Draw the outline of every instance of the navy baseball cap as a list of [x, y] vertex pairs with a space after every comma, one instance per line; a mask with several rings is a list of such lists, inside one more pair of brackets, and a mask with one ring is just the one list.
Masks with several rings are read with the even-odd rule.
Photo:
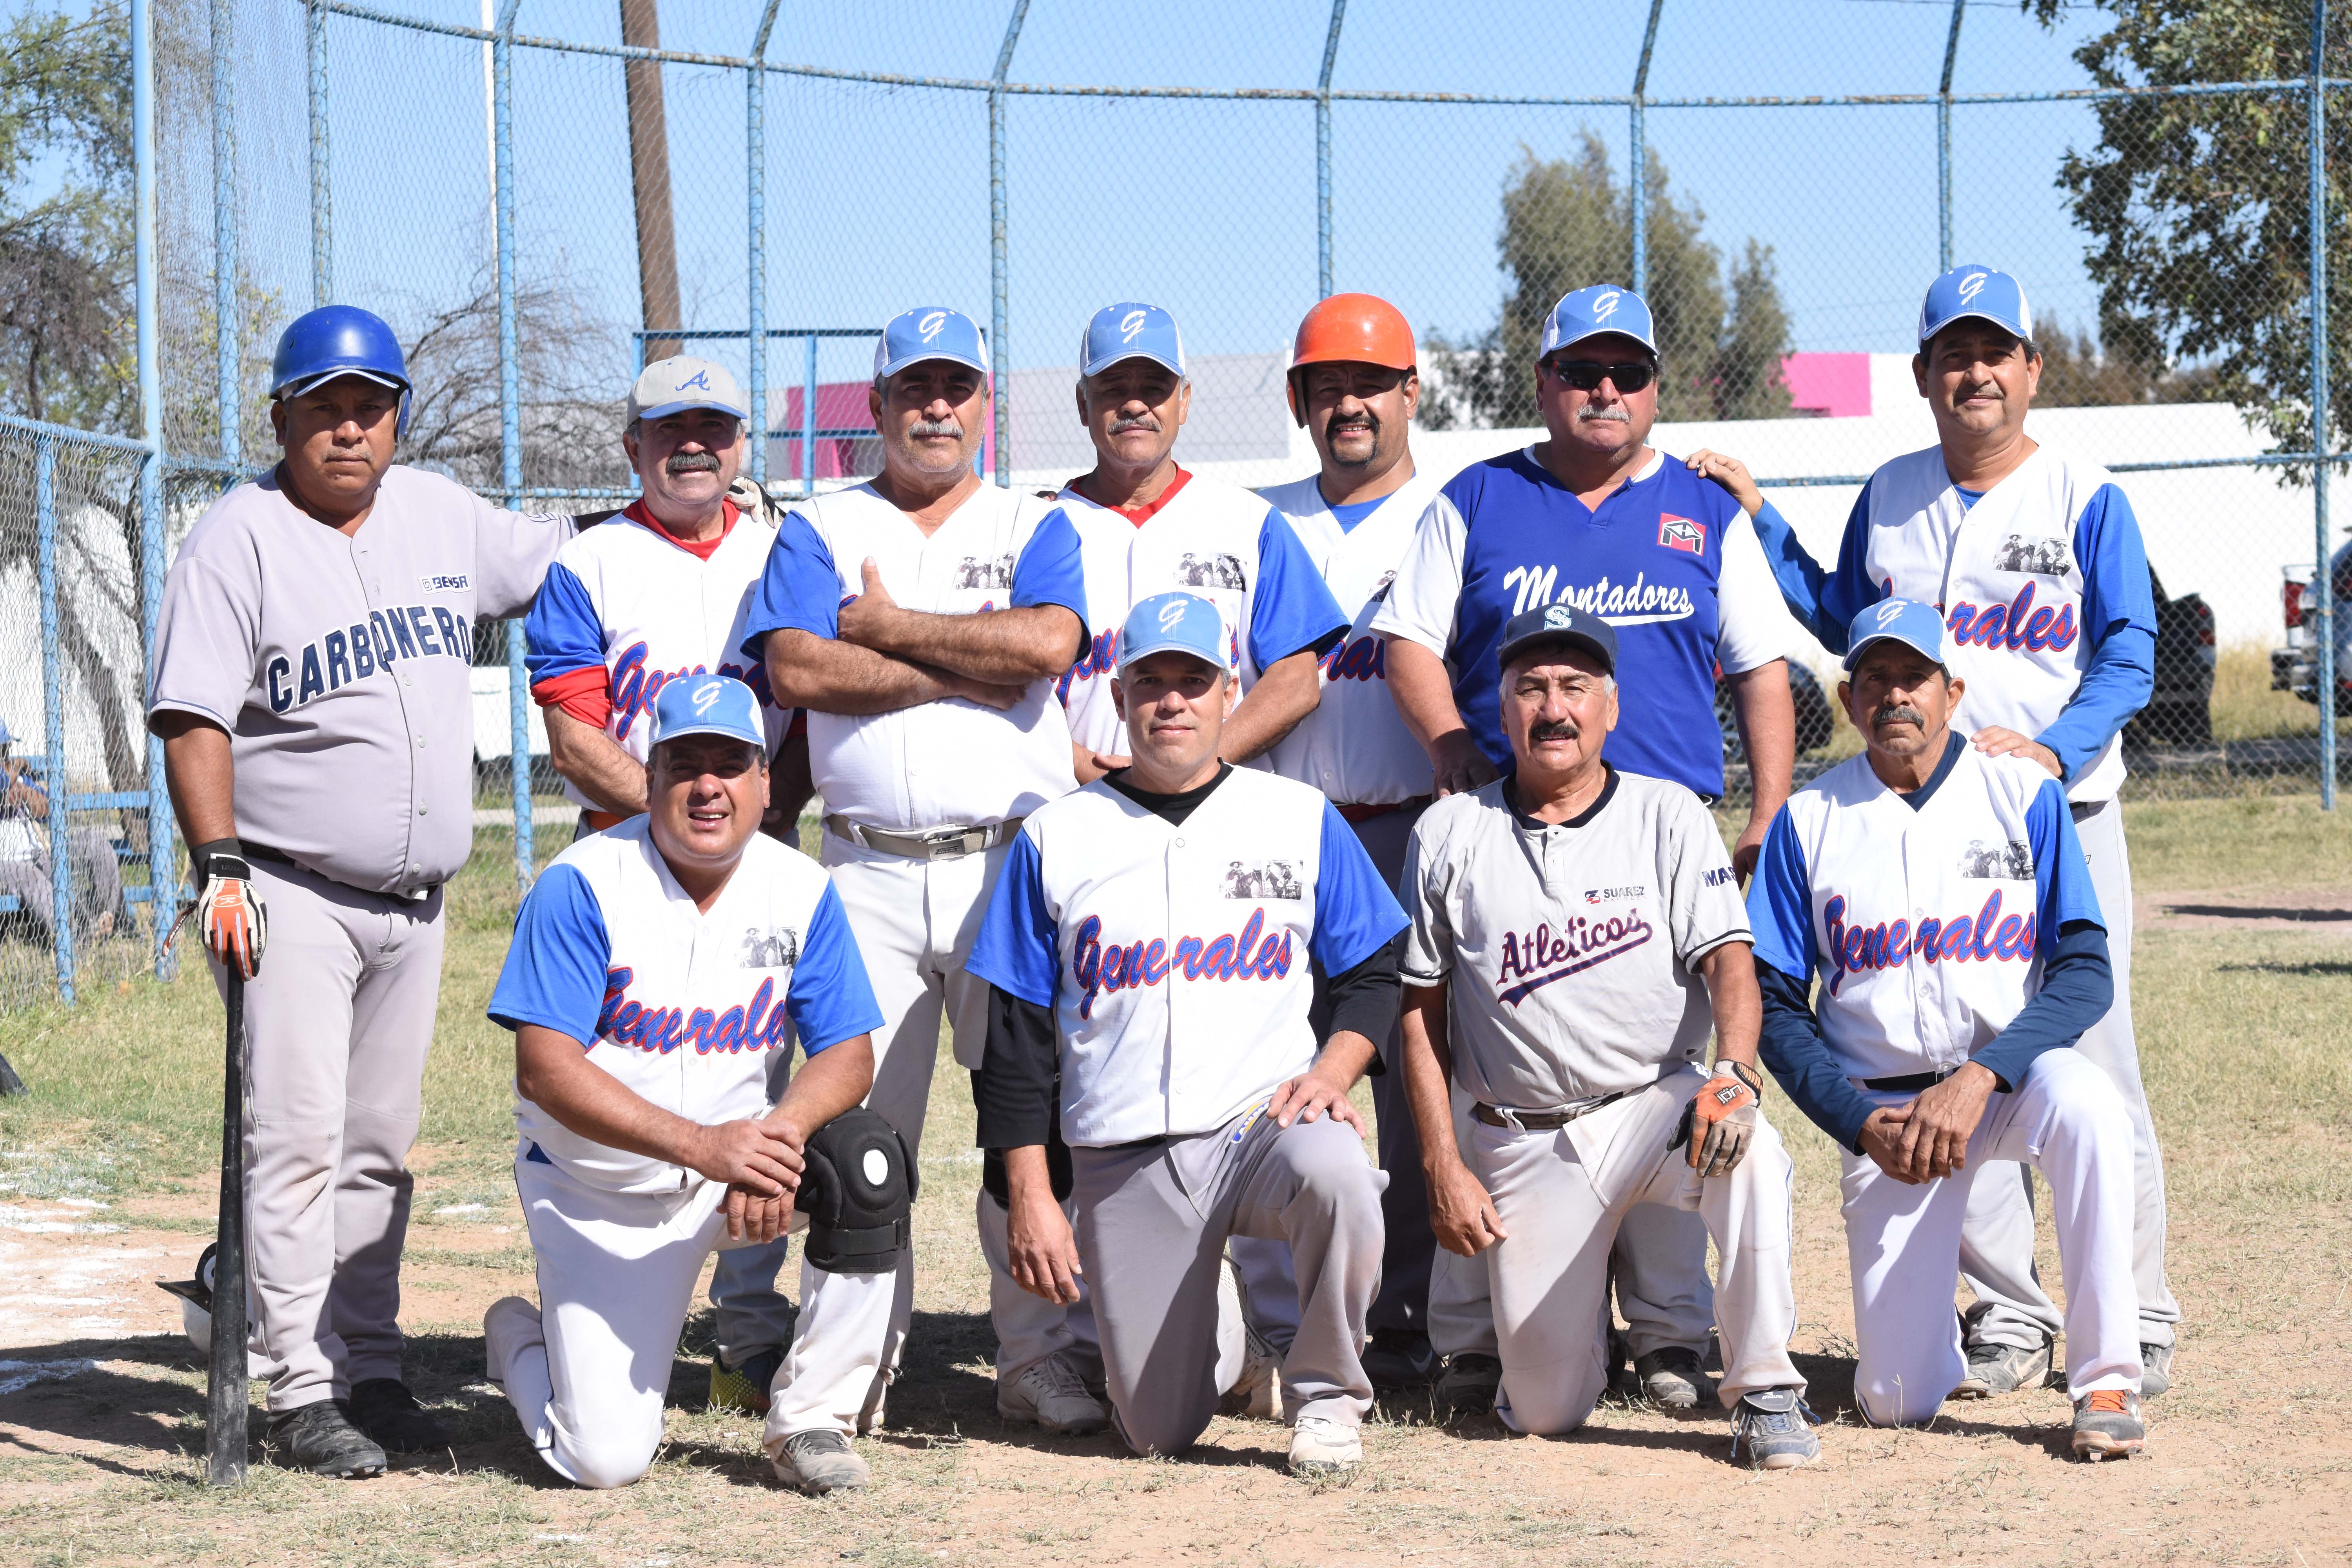
[[1507, 671], [1518, 655], [1538, 643], [1556, 642], [1580, 649], [1599, 662], [1604, 673], [1613, 676], [1617, 657], [1617, 638], [1613, 627], [1599, 616], [1564, 602], [1518, 614], [1507, 623], [1497, 658], [1498, 671]]
[[1945, 272], [1931, 284], [1924, 299], [1919, 321], [1918, 341], [1924, 345], [1952, 322], [1972, 317], [1989, 321], [2021, 340], [2032, 341], [2032, 316], [2023, 287], [2015, 277], [1997, 269], [1968, 264]]
[[690, 355], [677, 355], [648, 363], [634, 384], [627, 399], [627, 419], [656, 419], [691, 409], [708, 408], [747, 420], [749, 403], [730, 373], [722, 364]]
[[887, 322], [876, 347], [873, 374], [877, 380], [894, 374], [911, 364], [932, 359], [947, 360], [988, 375], [990, 367], [983, 333], [976, 321], [964, 313], [944, 307], [919, 307], [903, 312]]
[[1133, 301], [1110, 304], [1094, 313], [1081, 337], [1080, 376], [1092, 376], [1126, 359], [1139, 357], [1154, 360], [1181, 377], [1185, 374], [1184, 354], [1177, 322], [1168, 311], [1156, 306]]
[[1940, 666], [1945, 662], [1941, 650], [1944, 619], [1933, 606], [1912, 600], [1889, 598], [1865, 607], [1853, 618], [1849, 627], [1849, 648], [1842, 667], [1851, 672], [1870, 646], [1881, 640], [1895, 640], [1909, 646]]
[[699, 674], [674, 677], [664, 683], [655, 703], [652, 744], [657, 746], [668, 741], [694, 734], [717, 734], [747, 742], [765, 755], [767, 740], [756, 697], [748, 684], [730, 677]]
[[1537, 359], [1540, 361], [1585, 339], [1604, 334], [1621, 335], [1636, 341], [1653, 355], [1658, 354], [1651, 310], [1640, 294], [1614, 285], [1593, 285], [1570, 292], [1558, 302], [1547, 319]]
[[1139, 659], [1166, 650], [1186, 653], [1222, 670], [1227, 669], [1226, 641], [1222, 615], [1213, 602], [1178, 590], [1151, 595], [1137, 603], [1122, 626], [1116, 668], [1121, 673]]

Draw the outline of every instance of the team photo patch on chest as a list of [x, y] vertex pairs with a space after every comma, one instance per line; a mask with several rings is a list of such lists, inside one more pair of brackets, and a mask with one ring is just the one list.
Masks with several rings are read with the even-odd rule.
[[965, 555], [953, 573], [953, 585], [959, 589], [1009, 589], [1013, 583], [1014, 557], [1010, 551], [994, 556]]
[[2061, 537], [2011, 533], [2003, 542], [1994, 556], [1997, 571], [2062, 576], [2073, 572], [2074, 564], [2068, 541]]
[[1267, 899], [1297, 900], [1304, 897], [1299, 861], [1286, 859], [1267, 859], [1250, 861], [1236, 859], [1230, 861], [1219, 882], [1221, 896], [1228, 900]]
[[1180, 559], [1172, 574], [1177, 586], [1220, 588], [1245, 592], [1248, 586], [1244, 571], [1239, 557], [1230, 552], [1218, 552], [1203, 555], [1187, 550]]

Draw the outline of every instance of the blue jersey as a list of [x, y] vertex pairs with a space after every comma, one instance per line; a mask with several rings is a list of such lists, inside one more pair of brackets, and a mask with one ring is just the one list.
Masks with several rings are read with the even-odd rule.
[[1498, 771], [1513, 763], [1500, 723], [1498, 653], [1504, 624], [1524, 610], [1566, 602], [1601, 616], [1618, 632], [1621, 719], [1606, 747], [1611, 762], [1627, 771], [1673, 780], [1706, 798], [1724, 791], [1723, 750], [1713, 710], [1716, 673], [1741, 673], [1788, 655], [1794, 635], [1748, 521], [1728, 493], [1663, 453], [1592, 510], [1524, 449], [1473, 465], [1447, 482], [1425, 513], [1373, 630], [1425, 645], [1448, 661], [1460, 715]]

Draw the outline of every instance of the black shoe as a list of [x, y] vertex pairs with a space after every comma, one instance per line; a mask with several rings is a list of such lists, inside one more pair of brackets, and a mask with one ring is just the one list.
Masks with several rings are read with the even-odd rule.
[[1463, 1352], [1449, 1358], [1435, 1390], [1439, 1407], [1456, 1413], [1476, 1413], [1492, 1409], [1499, 1388], [1501, 1367], [1498, 1358], [1480, 1352]]
[[1666, 1346], [1641, 1356], [1634, 1365], [1643, 1395], [1662, 1408], [1673, 1410], [1696, 1409], [1706, 1383], [1700, 1356], [1685, 1346]]
[[1438, 1374], [1438, 1359], [1425, 1332], [1411, 1329], [1386, 1329], [1374, 1331], [1361, 1356], [1361, 1364], [1374, 1392], [1417, 1391], [1427, 1387]]
[[380, 1475], [386, 1467], [385, 1451], [352, 1424], [338, 1403], [328, 1399], [270, 1417], [268, 1440], [286, 1453], [297, 1467], [318, 1475], [347, 1479], [361, 1479]]
[[405, 1384], [394, 1377], [364, 1380], [353, 1385], [348, 1404], [352, 1424], [388, 1452], [412, 1453], [436, 1450], [446, 1447], [450, 1439], [440, 1424], [425, 1413]]

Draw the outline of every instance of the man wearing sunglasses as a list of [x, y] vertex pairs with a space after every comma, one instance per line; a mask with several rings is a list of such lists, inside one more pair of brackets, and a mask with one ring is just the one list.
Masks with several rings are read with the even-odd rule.
[[[1625, 772], [1675, 781], [1711, 802], [1724, 795], [1724, 754], [1713, 709], [1716, 670], [1724, 672], [1752, 773], [1752, 805], [1732, 860], [1744, 879], [1790, 787], [1795, 731], [1785, 658], [1799, 641], [1747, 516], [1727, 492], [1648, 445], [1661, 371], [1650, 309], [1636, 292], [1601, 284], [1568, 293], [1548, 318], [1535, 370], [1549, 439], [1469, 467], [1447, 482], [1427, 510], [1372, 629], [1385, 637], [1389, 686], [1403, 720], [1432, 757], [1438, 795], [1476, 788], [1512, 764], [1492, 672], [1507, 623], [1525, 611], [1567, 603], [1612, 626], [1625, 656], [1612, 761]], [[1633, 1354], [1650, 1398], [1681, 1409], [1696, 1405], [1713, 1304], [1705, 1268], [1706, 1231], [1694, 1215], [1644, 1206], [1621, 1230], [1614, 1265]], [[1454, 1404], [1489, 1399], [1499, 1371], [1483, 1284], [1439, 1255], [1432, 1284], [1433, 1345], [1454, 1355], [1440, 1392]]]

